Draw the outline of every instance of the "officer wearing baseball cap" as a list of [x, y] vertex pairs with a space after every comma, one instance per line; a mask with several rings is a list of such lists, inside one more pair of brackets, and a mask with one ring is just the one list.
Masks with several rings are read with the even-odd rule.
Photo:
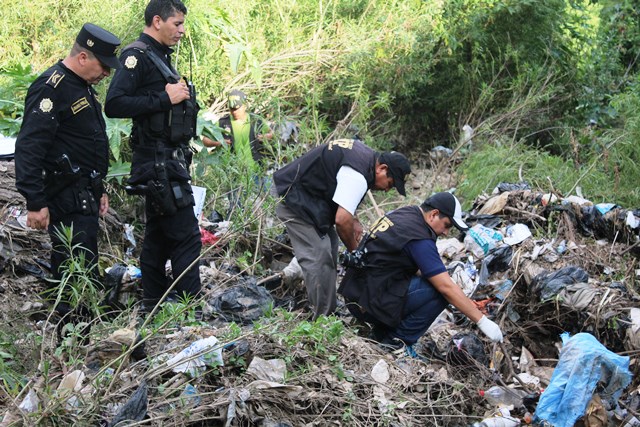
[[393, 178], [395, 187], [399, 194], [406, 197], [405, 186], [405, 179], [411, 172], [410, 164], [407, 158], [402, 154], [395, 151], [385, 152], [380, 155], [379, 162], [388, 166], [389, 175]]
[[122, 67], [117, 56], [117, 50], [121, 42], [115, 35], [104, 29], [92, 23], [85, 23], [76, 38], [76, 43], [81, 47], [86, 49], [92, 53], [105, 65], [114, 69], [118, 69]]
[[461, 205], [457, 198], [452, 194], [448, 192], [441, 192], [433, 195], [426, 199], [423, 205], [434, 209], [438, 209], [441, 214], [444, 215], [450, 219], [452, 224], [461, 231], [465, 231], [469, 228], [462, 219], [462, 210]]
[[[109, 148], [102, 108], [92, 87], [110, 75], [111, 68], [120, 68], [115, 53], [121, 41], [113, 34], [91, 23], [83, 25], [68, 55], [43, 73], [31, 84], [26, 97], [22, 127], [17, 138], [15, 155], [16, 187], [26, 200], [27, 224], [30, 228], [48, 230], [52, 241], [51, 270], [54, 279], [61, 280], [63, 272], [61, 267], [69, 256], [69, 246], [75, 254], [82, 253], [90, 266], [98, 264], [98, 218], [108, 211], [108, 198], [102, 182], [108, 170]], [[73, 238], [70, 246], [61, 240], [56, 230], [73, 226]], [[70, 296], [65, 294], [55, 310], [63, 314], [72, 309]], [[93, 273], [99, 274], [97, 268], [92, 268]]]
[[338, 292], [344, 296], [348, 309], [357, 319], [373, 324], [373, 338], [387, 347], [398, 348], [415, 344], [444, 309], [451, 304], [475, 323], [482, 332], [492, 341], [500, 342], [504, 339], [500, 327], [481, 312], [450, 276], [437, 250], [436, 241], [439, 236], [446, 236], [454, 225], [461, 230], [468, 228], [462, 220], [460, 202], [450, 193], [443, 192], [432, 195], [419, 206], [407, 206], [394, 210], [376, 222], [369, 233], [361, 242], [357, 249], [362, 255], [359, 259], [362, 265], [348, 267]]

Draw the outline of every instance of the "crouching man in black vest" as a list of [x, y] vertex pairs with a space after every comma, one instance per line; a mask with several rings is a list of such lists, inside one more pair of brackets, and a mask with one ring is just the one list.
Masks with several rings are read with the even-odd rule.
[[451, 193], [443, 192], [429, 197], [421, 206], [407, 206], [391, 212], [377, 221], [367, 236], [362, 239], [356, 252], [362, 254], [358, 259], [359, 263], [348, 268], [339, 290], [346, 300], [348, 308], [355, 317], [373, 324], [374, 338], [382, 343], [393, 347], [410, 346], [416, 343], [442, 311], [451, 304], [476, 323], [482, 332], [494, 341], [502, 341], [503, 336], [499, 326], [482, 314], [449, 275], [437, 251], [436, 240], [439, 235], [447, 235], [452, 225], [463, 231], [468, 228], [461, 218], [461, 204]]
[[362, 227], [355, 217], [355, 210], [369, 189], [389, 191], [394, 186], [401, 195], [405, 195], [405, 177], [411, 172], [409, 163], [405, 156], [396, 152], [378, 153], [358, 140], [342, 139], [319, 146], [272, 174], [275, 186], [271, 190], [284, 199], [276, 208], [276, 215], [284, 222], [293, 246], [294, 253], [301, 268], [309, 300], [314, 309], [315, 317], [332, 314], [336, 308], [336, 293], [338, 236], [350, 252], [355, 249], [362, 234]]
[[176, 45], [184, 34], [184, 23], [187, 7], [179, 0], [151, 0], [144, 11], [145, 29], [137, 40], [123, 49], [120, 59], [123, 67], [115, 74], [109, 89], [104, 110], [109, 117], [133, 118], [133, 125], [130, 141], [133, 151], [132, 166], [128, 189], [129, 193], [145, 195], [146, 199], [146, 212], [147, 218], [144, 241], [140, 260], [145, 307], [151, 307], [159, 302], [169, 285], [165, 272], [165, 261], [171, 260], [173, 277], [177, 278], [184, 273], [174, 289], [178, 295], [197, 295], [201, 287], [198, 265], [191, 265], [200, 256], [201, 246], [199, 227], [192, 207], [194, 203], [188, 168], [191, 161], [190, 140], [194, 137], [197, 109], [195, 90], [180, 77], [171, 63], [172, 46]]

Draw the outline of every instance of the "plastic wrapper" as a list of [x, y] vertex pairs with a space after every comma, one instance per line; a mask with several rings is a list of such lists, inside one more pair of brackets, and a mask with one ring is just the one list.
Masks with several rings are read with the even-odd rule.
[[502, 234], [498, 231], [484, 226], [480, 224], [476, 224], [472, 228], [468, 230], [464, 239], [465, 247], [468, 250], [477, 258], [482, 258], [489, 253], [490, 250], [498, 246], [499, 242], [503, 240]]
[[185, 373], [193, 378], [204, 373], [207, 366], [211, 367], [216, 366], [223, 366], [222, 350], [218, 343], [217, 338], [212, 336], [195, 341], [186, 348], [174, 356], [165, 363], [176, 373]]

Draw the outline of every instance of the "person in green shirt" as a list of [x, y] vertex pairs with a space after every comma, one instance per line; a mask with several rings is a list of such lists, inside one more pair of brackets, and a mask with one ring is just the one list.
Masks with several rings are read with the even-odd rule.
[[[266, 121], [258, 115], [247, 111], [246, 94], [238, 89], [229, 91], [228, 99], [229, 114], [220, 118], [217, 125], [223, 130], [223, 141], [213, 140], [204, 136], [202, 142], [205, 147], [219, 147], [227, 144], [240, 163], [240, 169], [248, 172], [252, 176], [254, 184], [261, 191], [268, 189], [269, 183], [261, 168], [269, 151], [264, 142], [273, 139], [273, 133]], [[240, 192], [236, 189], [229, 194], [230, 207], [229, 214], [239, 206]]]
[[241, 160], [252, 169], [256, 171], [256, 166], [263, 161], [266, 153], [264, 142], [273, 139], [273, 133], [265, 120], [258, 115], [248, 112], [246, 102], [246, 94], [240, 90], [234, 89], [229, 92], [228, 99], [229, 115], [224, 116], [219, 119], [218, 126], [223, 129], [224, 141], [217, 141], [207, 138], [203, 138], [203, 144], [207, 147], [218, 147], [225, 143], [230, 146], [231, 150], [236, 153]]

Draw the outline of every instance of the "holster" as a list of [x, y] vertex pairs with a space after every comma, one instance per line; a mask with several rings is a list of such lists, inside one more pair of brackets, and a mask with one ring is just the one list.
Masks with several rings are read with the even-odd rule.
[[195, 204], [189, 180], [188, 165], [191, 153], [188, 147], [168, 147], [165, 143], [157, 141], [154, 146], [135, 146], [132, 164], [132, 172], [128, 181], [129, 185], [125, 188], [128, 194], [137, 195], [145, 195], [147, 199], [147, 208], [150, 214], [168, 216], [175, 214], [177, 209]]

